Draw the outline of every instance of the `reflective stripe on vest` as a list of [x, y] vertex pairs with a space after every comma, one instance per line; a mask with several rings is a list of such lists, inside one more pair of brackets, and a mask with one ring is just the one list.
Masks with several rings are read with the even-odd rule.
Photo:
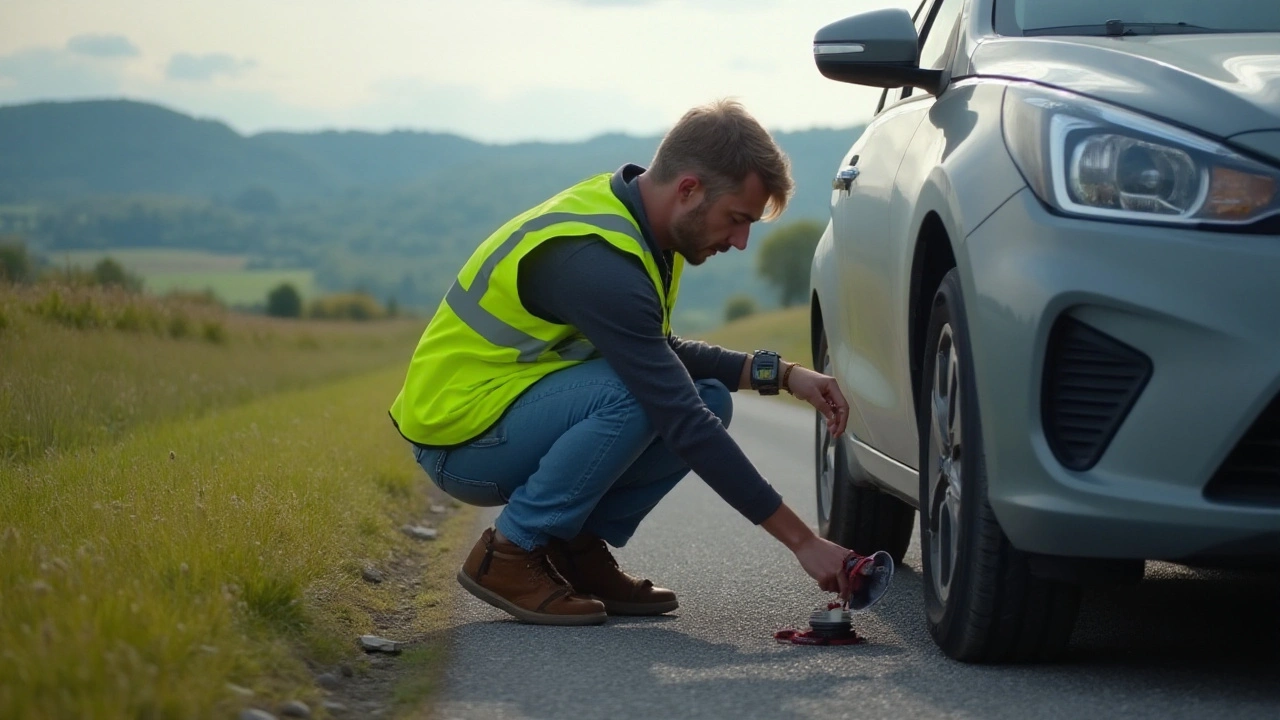
[[[513, 348], [520, 352], [519, 362], [535, 362], [545, 349], [545, 342], [511, 326], [483, 308], [479, 300], [487, 292], [494, 267], [509, 255], [528, 234], [560, 223], [575, 222], [593, 225], [602, 229], [628, 235], [645, 249], [644, 239], [632, 223], [620, 216], [611, 214], [579, 215], [568, 213], [551, 213], [533, 218], [522, 225], [485, 259], [469, 288], [463, 289], [456, 279], [444, 299], [462, 321], [494, 345]], [[586, 360], [595, 351], [592, 345], [584, 340], [578, 340], [563, 348], [556, 349], [561, 358], [567, 360]]]

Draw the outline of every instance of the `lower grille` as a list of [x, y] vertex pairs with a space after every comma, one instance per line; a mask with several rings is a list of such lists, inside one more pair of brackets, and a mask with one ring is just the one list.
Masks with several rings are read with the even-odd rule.
[[1101, 457], [1151, 376], [1152, 362], [1146, 355], [1071, 317], [1063, 316], [1056, 323], [1050, 334], [1042, 393], [1042, 419], [1048, 443], [1059, 462], [1068, 469], [1082, 471], [1093, 467]]
[[1260, 415], [1221, 466], [1205, 488], [1205, 496], [1210, 500], [1271, 504], [1280, 504], [1280, 396], [1276, 396]]

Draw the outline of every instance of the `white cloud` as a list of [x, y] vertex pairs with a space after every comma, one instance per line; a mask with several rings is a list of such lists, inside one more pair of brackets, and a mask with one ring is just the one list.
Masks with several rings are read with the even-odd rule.
[[139, 55], [140, 51], [129, 39], [122, 35], [100, 34], [85, 34], [75, 36], [69, 39], [66, 47], [70, 52], [81, 55], [106, 58], [131, 57]]

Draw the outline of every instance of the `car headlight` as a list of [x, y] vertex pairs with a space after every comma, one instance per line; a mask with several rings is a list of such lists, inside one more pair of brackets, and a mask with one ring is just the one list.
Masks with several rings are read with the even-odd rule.
[[1003, 106], [1003, 127], [1008, 150], [1036, 195], [1043, 201], [1063, 213], [1090, 217], [1147, 222], [1188, 224], [1215, 223], [1243, 224], [1280, 211], [1280, 172], [1213, 141], [1134, 112], [1083, 97], [1029, 85], [1012, 85], [1007, 89]]

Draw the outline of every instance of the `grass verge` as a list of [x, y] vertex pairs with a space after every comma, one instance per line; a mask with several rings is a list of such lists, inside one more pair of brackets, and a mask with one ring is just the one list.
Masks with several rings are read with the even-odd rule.
[[[308, 390], [282, 394], [195, 420], [146, 426], [117, 445], [84, 448], [0, 470], [0, 718], [86, 717], [103, 718], [226, 717], [249, 704], [267, 708], [292, 698], [320, 706], [311, 668], [345, 660], [361, 663], [353, 638], [377, 628], [391, 589], [362, 581], [362, 568], [423, 551], [397, 529], [400, 523], [424, 516], [428, 485], [386, 417], [386, 407], [402, 379], [402, 370], [394, 369]], [[412, 621], [422, 626], [443, 622], [446, 590], [427, 578], [414, 604], [431, 611]], [[456, 551], [446, 525], [434, 553]], [[237, 688], [253, 690], [248, 700]]]
[[[813, 368], [812, 350], [810, 344], [809, 307], [797, 307], [778, 311], [750, 315], [711, 331], [697, 335], [697, 339], [739, 351], [750, 352], [756, 349], [770, 349], [779, 353], [786, 361], [798, 363], [807, 368]], [[772, 398], [809, 408], [809, 404], [784, 392]]]
[[292, 321], [230, 314], [214, 306], [157, 299], [103, 288], [40, 286], [17, 287], [0, 284], [0, 443], [0, 465], [50, 457], [65, 450], [118, 441], [139, 424], [175, 419], [190, 419], [216, 408], [227, 407], [275, 392], [298, 389], [408, 361], [424, 323], [418, 320], [355, 322]]

